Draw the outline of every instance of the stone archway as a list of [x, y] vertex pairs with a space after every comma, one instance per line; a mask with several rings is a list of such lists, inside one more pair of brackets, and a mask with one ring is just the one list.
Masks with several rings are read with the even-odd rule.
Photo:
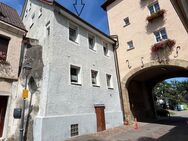
[[179, 60], [175, 59], [177, 60], [169, 60], [171, 61], [161, 63], [155, 62], [146, 63], [143, 68], [139, 67], [133, 69], [123, 78], [121, 82], [122, 90], [123, 103], [125, 116], [126, 120], [130, 121], [132, 120], [134, 116], [138, 118], [138, 120], [143, 121], [144, 121], [150, 118], [150, 119], [155, 117], [155, 110], [153, 104], [153, 98], [151, 94], [152, 88], [159, 82], [166, 79], [174, 77], [188, 77], [188, 61], [184, 60]]

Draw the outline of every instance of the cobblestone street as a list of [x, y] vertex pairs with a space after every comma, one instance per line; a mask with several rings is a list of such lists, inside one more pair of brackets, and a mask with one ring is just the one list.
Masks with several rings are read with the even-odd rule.
[[188, 137], [188, 111], [184, 111], [175, 113], [177, 114], [169, 119], [162, 120], [155, 123], [139, 123], [139, 128], [137, 129], [133, 129], [133, 127], [126, 127], [124, 126], [112, 129], [110, 129], [106, 131], [95, 134], [76, 137], [69, 140], [67, 141], [187, 141]]

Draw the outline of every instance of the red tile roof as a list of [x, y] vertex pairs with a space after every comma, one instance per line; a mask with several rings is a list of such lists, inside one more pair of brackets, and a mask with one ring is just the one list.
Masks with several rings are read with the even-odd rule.
[[26, 31], [25, 27], [22, 21], [21, 20], [21, 19], [18, 14], [16, 10], [1, 2], [0, 3], [0, 20], [9, 24], [18, 28]]

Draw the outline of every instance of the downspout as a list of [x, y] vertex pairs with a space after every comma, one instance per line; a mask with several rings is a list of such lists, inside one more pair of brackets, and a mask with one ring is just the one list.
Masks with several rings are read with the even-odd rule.
[[114, 45], [113, 43], [114, 58], [115, 63], [116, 73], [118, 85], [120, 100], [121, 108], [123, 115], [123, 121], [125, 122], [126, 121], [125, 117], [125, 113], [124, 106], [123, 97], [121, 83], [120, 75], [119, 66], [117, 55], [117, 49], [118, 47], [117, 42], [119, 41], [115, 41]]

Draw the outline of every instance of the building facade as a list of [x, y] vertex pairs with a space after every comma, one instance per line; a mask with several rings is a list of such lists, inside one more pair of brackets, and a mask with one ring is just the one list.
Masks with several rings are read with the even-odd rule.
[[37, 39], [42, 47], [42, 58], [44, 65], [43, 72], [43, 76], [41, 80], [41, 87], [39, 111], [36, 115], [33, 129], [34, 133], [34, 141], [53, 141], [51, 140], [61, 141], [76, 135], [80, 135], [100, 131], [117, 126], [122, 125], [123, 121], [118, 85], [114, 55], [114, 40], [78, 17], [56, 2], [32, 0], [27, 0], [25, 4], [22, 16], [24, 25], [28, 31], [27, 37]]
[[188, 1], [186, 0], [112, 0], [108, 0], [101, 6], [107, 11], [109, 23], [110, 33], [112, 35], [117, 35], [119, 39], [119, 47], [117, 50], [121, 83], [123, 100], [124, 102], [124, 108], [126, 120], [128, 120], [132, 117], [137, 117], [140, 122], [156, 116], [156, 114], [153, 102], [152, 89], [157, 83], [165, 79], [175, 77], [188, 77], [188, 58], [187, 54], [188, 48], [188, 38], [187, 33], [188, 21]]
[[17, 122], [13, 117], [13, 108], [14, 110], [16, 104], [15, 100], [20, 98], [20, 96], [17, 92], [18, 86], [18, 74], [19, 70], [20, 54], [23, 37], [26, 33], [26, 30], [16, 10], [2, 3], [0, 3], [0, 140], [2, 140], [6, 138], [10, 135], [13, 128], [15, 128], [12, 124]]

